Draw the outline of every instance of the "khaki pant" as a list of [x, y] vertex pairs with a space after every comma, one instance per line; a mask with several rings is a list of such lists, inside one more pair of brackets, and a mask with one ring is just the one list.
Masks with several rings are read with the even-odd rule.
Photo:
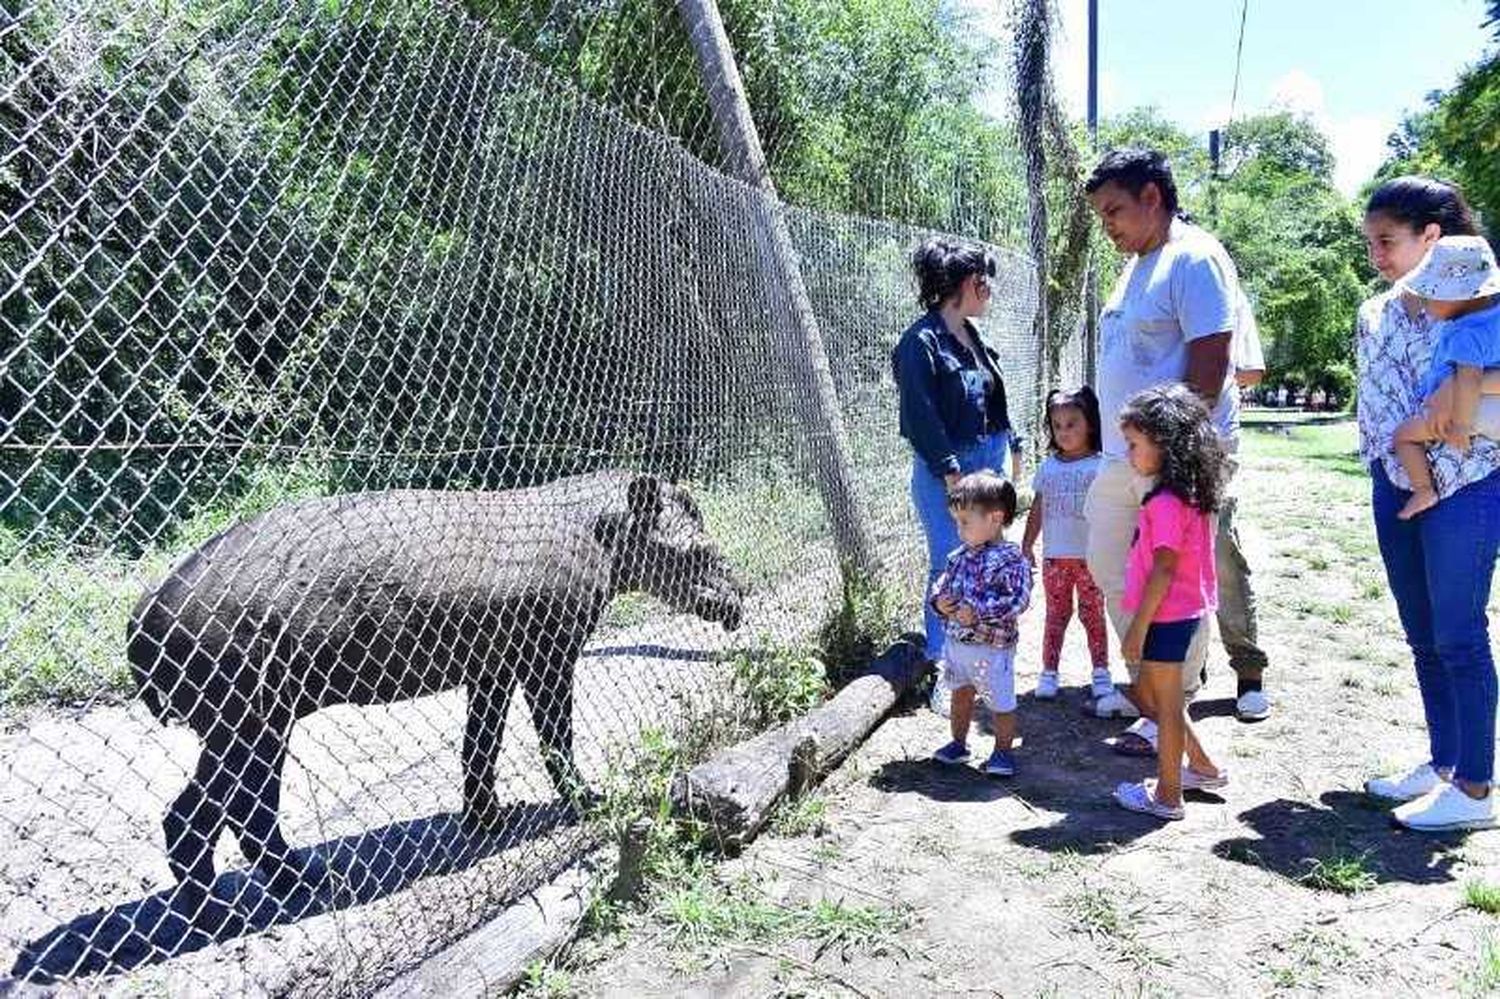
[[[1110, 457], [1104, 462], [1085, 500], [1085, 515], [1089, 527], [1087, 559], [1092, 576], [1105, 597], [1106, 609], [1118, 640], [1127, 632], [1133, 616], [1122, 607], [1127, 556], [1135, 533], [1140, 505], [1153, 482], [1135, 473], [1124, 459]], [[1266, 663], [1265, 655], [1256, 644], [1256, 619], [1253, 592], [1249, 583], [1250, 570], [1242, 552], [1234, 526], [1235, 499], [1227, 496], [1218, 515], [1215, 549], [1220, 601], [1218, 615], [1219, 629], [1232, 665], [1240, 674], [1258, 678]], [[1200, 626], [1188, 650], [1182, 670], [1183, 690], [1190, 695], [1197, 693], [1207, 658], [1210, 628]], [[1138, 669], [1126, 664], [1133, 682]]]

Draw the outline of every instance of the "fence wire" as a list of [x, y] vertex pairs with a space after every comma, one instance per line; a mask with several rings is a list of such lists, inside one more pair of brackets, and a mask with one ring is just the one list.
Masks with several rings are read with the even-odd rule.
[[[788, 365], [800, 363], [752, 248], [761, 195], [714, 170], [705, 120], [643, 113], [654, 106], [587, 77], [602, 44], [674, 28], [669, 5], [525, 5], [247, 0], [44, 0], [0, 20], [0, 838], [0, 967], [20, 980], [131, 994], [366, 993], [477, 926], [577, 857], [598, 835], [579, 817], [653, 739], [681, 738], [701, 748], [762, 723], [735, 669], [768, 645], [806, 643], [839, 598], [840, 568], [810, 468], [829, 440], [799, 423]], [[915, 610], [924, 570], [889, 371], [889, 348], [915, 311], [906, 255], [926, 229], [792, 207], [785, 213], [830, 356], [861, 508], [892, 582]], [[1003, 267], [988, 333], [1000, 348], [1012, 399], [1037, 399], [1036, 272], [1028, 258], [998, 248]], [[677, 63], [628, 77], [685, 93]], [[612, 17], [610, 32], [577, 31], [572, 11]]]

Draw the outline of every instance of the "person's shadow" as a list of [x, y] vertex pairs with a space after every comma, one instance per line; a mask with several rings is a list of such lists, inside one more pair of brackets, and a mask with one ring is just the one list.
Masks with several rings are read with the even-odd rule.
[[[184, 913], [177, 888], [73, 918], [24, 945], [9, 974], [19, 981], [44, 984], [88, 975], [117, 974], [277, 926], [368, 903], [402, 890], [421, 878], [464, 870], [489, 857], [546, 834], [577, 819], [573, 810], [557, 802], [505, 805], [498, 833], [488, 834], [467, 831], [456, 813], [445, 813], [397, 823], [296, 851], [299, 862], [314, 854], [325, 862], [330, 875], [317, 886], [300, 886], [285, 897], [268, 894], [261, 876], [239, 870], [217, 876], [210, 895], [231, 915], [209, 931], [195, 924], [191, 912]], [[517, 895], [530, 886], [517, 884]]]
[[1265, 868], [1313, 889], [1358, 890], [1357, 880], [1379, 882], [1438, 883], [1453, 880], [1452, 869], [1457, 860], [1453, 852], [1465, 834], [1432, 835], [1400, 830], [1390, 820], [1389, 807], [1357, 791], [1329, 791], [1319, 798], [1320, 805], [1280, 798], [1254, 807], [1237, 816], [1257, 833], [1258, 837], [1235, 837], [1215, 844], [1212, 851], [1221, 858]]

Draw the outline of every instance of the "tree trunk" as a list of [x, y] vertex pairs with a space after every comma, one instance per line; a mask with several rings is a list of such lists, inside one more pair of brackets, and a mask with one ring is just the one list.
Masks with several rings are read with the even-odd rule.
[[879, 570], [850, 472], [845, 432], [826, 350], [760, 143], [743, 86], [715, 0], [678, 0], [677, 7], [694, 47], [730, 174], [755, 188], [753, 226], [758, 260], [778, 307], [774, 319], [785, 346], [779, 351], [792, 389], [792, 407], [803, 426], [820, 494], [831, 523], [841, 564], [872, 578]]

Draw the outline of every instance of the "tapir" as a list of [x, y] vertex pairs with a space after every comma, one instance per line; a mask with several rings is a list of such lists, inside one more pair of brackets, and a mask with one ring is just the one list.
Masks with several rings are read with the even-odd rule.
[[182, 720], [200, 737], [202, 748], [194, 776], [163, 819], [169, 866], [180, 884], [204, 891], [214, 878], [213, 846], [227, 824], [247, 857], [283, 894], [314, 875], [298, 866], [278, 824], [281, 779], [292, 723], [328, 706], [384, 704], [466, 686], [468, 709], [461, 750], [464, 822], [483, 830], [498, 820], [495, 765], [512, 690], [523, 686], [552, 783], [569, 801], [588, 791], [574, 764], [572, 738], [574, 667], [582, 649], [614, 594], [643, 590], [677, 610], [736, 629], [741, 620], [744, 589], [705, 530], [703, 516], [686, 490], [652, 476], [603, 471], [530, 488], [494, 491], [384, 491], [291, 503], [231, 527], [191, 553], [137, 603], [127, 627], [127, 654], [141, 698], [160, 721]]

